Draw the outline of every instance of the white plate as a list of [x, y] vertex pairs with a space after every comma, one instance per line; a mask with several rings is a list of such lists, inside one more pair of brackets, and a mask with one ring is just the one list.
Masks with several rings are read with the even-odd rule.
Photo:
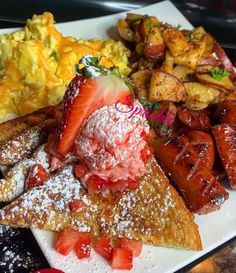
[[[172, 273], [198, 258], [236, 235], [236, 192], [230, 191], [230, 198], [227, 200], [219, 211], [203, 216], [196, 216], [196, 222], [198, 223], [203, 244], [203, 251], [189, 251], [159, 247], [145, 245], [141, 257], [134, 261], [134, 266], [130, 273], [158, 273]], [[112, 272], [110, 265], [102, 258], [92, 251], [91, 258], [82, 261], [77, 259], [73, 252], [66, 257], [59, 254], [52, 248], [54, 236], [54, 232], [50, 232], [34, 229], [32, 231], [50, 265], [53, 267], [63, 270], [67, 273], [107, 273]], [[110, 31], [115, 26], [118, 19], [125, 15], [125, 13], [108, 16], [59, 24], [56, 27], [65, 35], [69, 35], [84, 38], [105, 38], [109, 37], [108, 33], [114, 33]], [[191, 28], [192, 26], [169, 0], [159, 3], [142, 8], [134, 11], [143, 14], [155, 15], [162, 20], [177, 26], [179, 24], [185, 28]], [[4, 30], [0, 30], [0, 34], [8, 31], [12, 31], [12, 29]], [[121, 271], [112, 271], [116, 273]]]

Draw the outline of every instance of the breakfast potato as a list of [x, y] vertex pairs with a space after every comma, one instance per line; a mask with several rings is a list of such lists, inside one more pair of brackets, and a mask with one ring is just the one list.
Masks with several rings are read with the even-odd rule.
[[197, 40], [193, 40], [188, 46], [182, 55], [177, 55], [174, 60], [175, 64], [184, 65], [189, 67], [193, 69], [195, 69], [205, 50], [205, 43], [202, 41]]
[[228, 76], [225, 77], [220, 80], [215, 79], [215, 78], [208, 74], [202, 74], [198, 73], [197, 72], [196, 77], [199, 81], [200, 82], [208, 86], [216, 88], [221, 90], [225, 92], [232, 92], [236, 89], [234, 85]]
[[162, 64], [161, 69], [163, 71], [171, 74], [173, 73], [174, 61], [174, 57], [172, 56], [168, 50], [167, 51], [166, 49], [165, 58]]
[[117, 26], [120, 37], [125, 40], [129, 42], [133, 42], [135, 41], [134, 36], [134, 34], [132, 30], [131, 30], [127, 21], [123, 19], [121, 19], [120, 21], [119, 19]]
[[149, 100], [152, 101], [165, 101], [167, 100], [175, 102], [184, 101], [186, 98], [186, 91], [184, 86], [177, 78], [170, 74], [159, 70], [154, 70], [151, 76], [149, 91]]
[[188, 42], [183, 34], [180, 30], [172, 28], [168, 28], [170, 29], [166, 29], [163, 33], [163, 38], [166, 45], [173, 57], [182, 56], [186, 51], [190, 49], [190, 46]]
[[194, 73], [194, 70], [186, 66], [182, 65], [176, 65], [174, 69], [173, 70], [172, 74], [182, 82], [184, 81], [188, 81], [189, 80], [188, 76]]
[[136, 96], [137, 94], [138, 99], [143, 99], [141, 98], [148, 99], [148, 95], [149, 85], [151, 74], [152, 72], [149, 70], [140, 70], [140, 71], [133, 73], [130, 77], [134, 85]]
[[205, 44], [205, 49], [203, 55], [204, 56], [208, 57], [208, 56], [212, 54], [214, 49], [215, 39], [208, 33], [207, 32], [203, 38], [203, 40]]
[[157, 27], [159, 24], [159, 20], [154, 16], [143, 16], [143, 17], [140, 24], [139, 25], [139, 31], [141, 38], [141, 39], [145, 41], [151, 32], [153, 28]]
[[218, 98], [221, 92], [217, 89], [212, 87], [206, 86], [200, 83], [196, 82], [186, 82], [184, 84], [187, 94], [186, 106], [191, 109], [196, 110], [204, 109], [205, 108], [210, 104], [217, 101]]

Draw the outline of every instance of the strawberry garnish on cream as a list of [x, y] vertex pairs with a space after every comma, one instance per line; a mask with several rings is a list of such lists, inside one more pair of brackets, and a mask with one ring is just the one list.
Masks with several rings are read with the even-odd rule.
[[[51, 169], [55, 170], [64, 164], [75, 164], [74, 174], [78, 177], [87, 189], [89, 193], [98, 193], [104, 190], [114, 192], [127, 190], [133, 190], [139, 186], [139, 178], [145, 174], [146, 170], [145, 164], [152, 154], [152, 150], [147, 146], [147, 138], [150, 129], [143, 114], [139, 116], [139, 122], [135, 121], [130, 114], [131, 107], [136, 107], [145, 112], [142, 105], [137, 101], [131, 102], [132, 94], [124, 78], [120, 76], [114, 68], [110, 70], [106, 68], [99, 67], [97, 59], [90, 57], [85, 57], [82, 61], [84, 67], [78, 70], [78, 74], [71, 82], [64, 96], [62, 118], [58, 126], [55, 134], [50, 137], [47, 147], [53, 156]], [[117, 110], [117, 102], [121, 108], [122, 112]]]
[[104, 68], [98, 66], [97, 59], [90, 57], [83, 57], [81, 63], [85, 65], [83, 69], [78, 71], [78, 75], [71, 81], [68, 88], [65, 93], [63, 101], [63, 115], [56, 132], [56, 149], [59, 154], [64, 157], [69, 152], [73, 149], [74, 142], [84, 120], [97, 109], [98, 109], [106, 105], [110, 105], [119, 101], [125, 102], [127, 96], [132, 95], [124, 80], [116, 74], [116, 70], [111, 70]]

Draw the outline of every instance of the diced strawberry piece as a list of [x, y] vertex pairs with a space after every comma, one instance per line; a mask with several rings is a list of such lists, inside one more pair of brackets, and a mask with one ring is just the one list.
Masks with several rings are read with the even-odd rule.
[[57, 237], [56, 242], [54, 247], [56, 250], [57, 251], [63, 255], [68, 255], [75, 247], [75, 246], [79, 239], [79, 232], [76, 231], [71, 228], [65, 228], [64, 230], [60, 231]]
[[87, 184], [87, 189], [89, 193], [98, 193], [104, 189], [106, 187], [107, 181], [103, 179], [96, 175], [93, 175], [88, 179]]
[[79, 75], [78, 75], [71, 81], [67, 90], [64, 96], [63, 103], [63, 112], [61, 121], [59, 123], [57, 130], [57, 151], [63, 156], [67, 154], [73, 147], [76, 137], [81, 126], [84, 120], [93, 112], [97, 109], [102, 107], [106, 105], [110, 105], [119, 101], [126, 102], [126, 97], [131, 94], [130, 91], [123, 81], [123, 80], [112, 74], [106, 76], [102, 76], [92, 79]]
[[110, 260], [111, 260], [112, 256], [112, 248], [110, 240], [106, 235], [102, 235], [96, 242], [95, 247], [95, 251], [105, 258], [105, 259]]
[[30, 168], [27, 178], [26, 179], [25, 186], [26, 190], [27, 189], [41, 185], [49, 178], [49, 175], [44, 168], [40, 164], [36, 163]]
[[120, 241], [120, 245], [123, 249], [124, 248], [128, 249], [132, 251], [134, 257], [136, 257], [140, 256], [142, 249], [142, 245], [144, 244], [140, 241], [134, 240], [129, 239], [125, 237], [123, 237], [123, 239], [122, 237]]
[[41, 269], [34, 272], [32, 273], [65, 273], [65, 272], [58, 269], [50, 268], [46, 269]]
[[153, 153], [153, 148], [149, 146], [145, 146], [143, 150], [141, 152], [141, 156], [144, 162], [146, 163], [148, 160], [148, 159], [152, 157]]
[[115, 192], [123, 192], [127, 187], [127, 182], [128, 184], [127, 180], [119, 180], [115, 182], [108, 182], [106, 186], [106, 190], [107, 189], [114, 193]]
[[76, 212], [85, 210], [87, 206], [86, 205], [82, 200], [74, 200], [69, 203], [69, 207], [72, 212]]
[[88, 171], [88, 170], [85, 164], [81, 163], [75, 166], [75, 175], [79, 178], [85, 177], [84, 176]]
[[88, 233], [79, 233], [79, 239], [77, 243], [76, 242], [75, 250], [78, 258], [81, 259], [90, 257], [91, 249], [91, 245], [90, 247], [91, 241], [91, 235]]
[[139, 187], [140, 181], [139, 183], [139, 179], [131, 180], [133, 179], [128, 179], [127, 181], [127, 185], [129, 189], [133, 190]]
[[112, 259], [111, 263], [112, 269], [128, 270], [132, 269], [133, 265], [133, 258], [132, 251], [128, 249], [120, 247], [121, 248], [114, 248], [112, 254]]
[[43, 122], [43, 121], [40, 117], [32, 116], [34, 115], [30, 115], [26, 117], [26, 120], [27, 124], [31, 126], [35, 126]]
[[141, 134], [141, 136], [146, 142], [147, 140], [147, 134], [144, 130]]

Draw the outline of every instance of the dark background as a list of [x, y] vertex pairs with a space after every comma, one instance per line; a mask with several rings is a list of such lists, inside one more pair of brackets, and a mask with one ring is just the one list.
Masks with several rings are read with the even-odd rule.
[[[160, 1], [155, 0], [141, 1], [136, 1], [124, 0], [120, 1], [98, 0], [10, 0], [6, 1], [1, 1], [0, 12], [0, 28], [9, 27], [17, 27], [24, 26], [27, 18], [31, 18], [33, 14], [39, 14], [45, 11], [49, 11], [53, 13], [57, 22], [62, 22], [106, 15], [114, 13], [127, 11]], [[212, 33], [224, 48], [229, 55], [232, 61], [236, 64], [236, 0], [220, 1], [216, 0], [198, 1], [194, 0], [184, 1], [174, 0], [172, 1], [194, 26], [202, 25], [208, 32]], [[8, 228], [0, 230], [0, 273], [9, 273], [9, 265], [12, 265], [13, 273], [28, 273], [38, 268], [49, 267], [30, 231], [25, 229], [17, 229], [13, 230]], [[198, 261], [178, 272], [187, 272], [187, 270], [200, 261]], [[13, 257], [9, 256], [11, 252], [19, 256], [16, 261]]]

